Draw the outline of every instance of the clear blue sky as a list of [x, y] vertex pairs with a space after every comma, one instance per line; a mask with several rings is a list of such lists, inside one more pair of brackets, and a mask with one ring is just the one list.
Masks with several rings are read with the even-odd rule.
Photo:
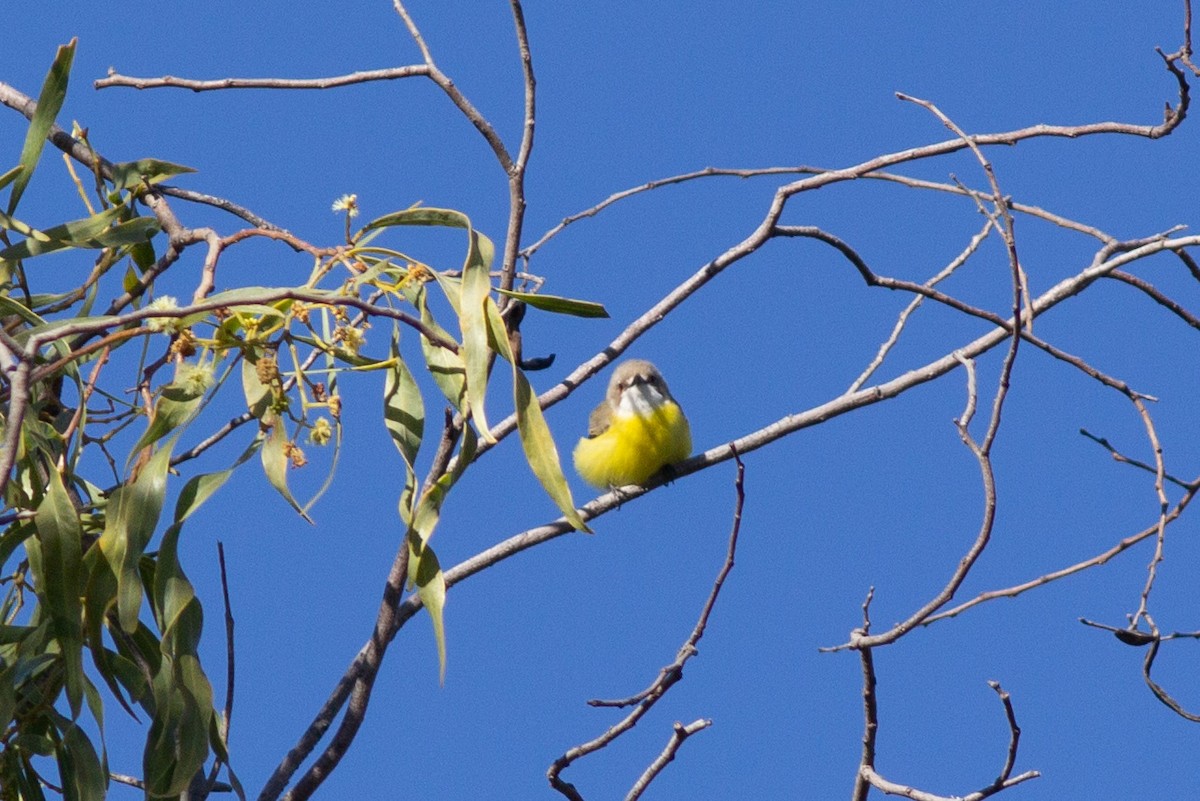
[[[702, 167], [849, 166], [876, 155], [949, 138], [935, 118], [893, 92], [930, 99], [970, 133], [1107, 120], [1156, 124], [1176, 90], [1153, 47], [1174, 51], [1182, 41], [1181, 2], [968, 4], [528, 3], [526, 14], [540, 93], [525, 242], [620, 189]], [[630, 735], [564, 773], [588, 799], [620, 796], [667, 741], [672, 722], [711, 718], [714, 726], [689, 740], [648, 799], [843, 798], [850, 793], [863, 730], [857, 657], [816, 651], [845, 641], [871, 585], [878, 627], [904, 618], [940, 589], [978, 530], [981, 494], [976, 464], [951, 424], [965, 403], [962, 373], [801, 432], [746, 457], [746, 509], [737, 564], [686, 676]], [[57, 45], [79, 36], [72, 88], [60, 120], [88, 126], [94, 146], [113, 161], [155, 157], [196, 167], [176, 184], [233, 199], [315, 244], [337, 244], [343, 223], [329, 203], [354, 191], [368, 218], [420, 202], [460, 210], [499, 242], [508, 212], [505, 179], [482, 140], [429, 81], [414, 79], [319, 92], [92, 90], [110, 65], [128, 75], [316, 77], [420, 61], [391, 5], [213, 2], [88, 7], [20, 2], [9, 12], [0, 79], [35, 96]], [[596, 536], [567, 535], [452, 588], [447, 609], [449, 667], [441, 688], [428, 620], [414, 618], [391, 647], [358, 741], [318, 798], [557, 798], [543, 775], [555, 757], [617, 721], [584, 701], [630, 695], [646, 686], [688, 635], [724, 556], [733, 503], [733, 466], [726, 463], [656, 491], [595, 522]], [[1044, 772], [1004, 798], [1188, 798], [1200, 783], [1195, 728], [1157, 702], [1140, 680], [1141, 653], [1077, 622], [1080, 615], [1118, 625], [1136, 608], [1151, 550], [1147, 542], [1098, 569], [1022, 597], [984, 605], [876, 652], [880, 699], [879, 770], [888, 778], [947, 796], [984, 787], [1002, 766], [1009, 731], [989, 678], [1010, 690], [1023, 732], [1017, 769]], [[223, 698], [224, 649], [215, 541], [226, 546], [237, 629], [238, 679], [231, 745], [235, 767], [252, 796], [301, 733], [370, 632], [386, 572], [403, 533], [395, 511], [403, 471], [380, 420], [380, 375], [346, 377], [347, 439], [334, 487], [305, 524], [267, 486], [254, 463], [184, 530], [185, 566], [206, 603], [208, 670]], [[841, 394], [870, 360], [908, 298], [866, 286], [834, 251], [810, 241], [775, 241], [712, 282], [628, 352], [658, 362], [690, 417], [697, 449], [707, 449]], [[1127, 401], [1030, 348], [1021, 354], [996, 452], [1000, 502], [995, 540], [960, 593], [965, 598], [1089, 558], [1156, 519], [1152, 477], [1116, 463], [1077, 432], [1081, 426], [1148, 460], [1145, 433]], [[530, 377], [543, 390], [595, 353], [669, 289], [756, 228], [780, 178], [715, 178], [640, 195], [567, 229], [532, 259], [549, 292], [604, 302], [612, 318], [598, 321], [530, 314], [523, 329], [527, 355], [558, 354], [553, 368]], [[1192, 119], [1168, 139], [1037, 140], [990, 152], [1002, 189], [1016, 199], [1133, 239], [1197, 221], [1198, 129]], [[1098, 286], [1037, 322], [1038, 333], [1151, 396], [1170, 471], [1191, 479], [1200, 461], [1195, 333], [1127, 286]], [[795, 199], [783, 221], [822, 227], [852, 244], [878, 272], [921, 281], [937, 273], [983, 223], [963, 199], [859, 181]], [[440, 64], [515, 149], [521, 125], [521, 80], [507, 4], [413, 2], [410, 9]], [[557, 515], [526, 468], [514, 438], [471, 469], [449, 502], [434, 541], [444, 566]], [[1199, 629], [1197, 525], [1186, 514], [1172, 531], [1153, 607], [1163, 630]], [[1089, 263], [1093, 241], [1022, 217], [1017, 244], [1035, 294]], [[924, 307], [880, 374], [890, 379], [968, 341], [986, 328], [945, 310]], [[219, 285], [299, 283], [312, 265], [278, 244], [232, 249], [221, 266]], [[47, 153], [24, 210], [34, 225], [80, 216], [57, 154]], [[946, 289], [1003, 312], [1008, 264], [994, 243]], [[1200, 710], [1194, 640], [1164, 646], [1156, 674], [1193, 711]], [[547, 413], [564, 455], [581, 433], [607, 373]], [[1136, 271], [1195, 310], [1200, 294], [1176, 258], [1158, 255]], [[964, 153], [905, 168], [913, 176], [985, 186], [976, 161]], [[129, 721], [109, 705], [110, 768], [133, 775], [141, 768]], [[461, 240], [428, 236], [410, 245], [436, 265], [457, 267]], [[237, 219], [175, 201], [184, 224], [237, 231]], [[0, 147], [15, 164], [25, 122], [0, 113]], [[326, 455], [308, 449], [314, 464], [291, 478], [301, 496], [320, 486]], [[194, 440], [236, 412], [237, 392], [189, 433]], [[245, 441], [215, 452], [198, 469], [223, 468]], [[198, 256], [176, 266], [180, 288], [194, 286]], [[980, 360], [981, 390], [994, 387], [998, 358]], [[85, 270], [91, 262], [61, 258], [47, 269]], [[592, 497], [573, 475], [578, 500]]]

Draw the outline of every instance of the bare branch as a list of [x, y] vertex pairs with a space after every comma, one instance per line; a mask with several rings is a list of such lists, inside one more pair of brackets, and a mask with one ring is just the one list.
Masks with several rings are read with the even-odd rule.
[[492, 126], [450, 79], [436, 66], [431, 52], [422, 35], [401, 0], [393, 0], [393, 7], [401, 18], [421, 52], [428, 72], [426, 76], [441, 88], [451, 101], [486, 140], [506, 174], [511, 175], [514, 169], [514, 162], [503, 142]]
[[[1156, 473], [1156, 467], [1139, 460], [1129, 457], [1118, 451], [1106, 438], [1097, 436], [1082, 428], [1079, 433], [1109, 451], [1114, 461], [1127, 464], [1152, 473]], [[1192, 485], [1170, 474], [1165, 474], [1164, 479], [1181, 488], [1187, 489]]]
[[[1154, 535], [1159, 531], [1160, 523], [1155, 524], [1122, 540], [1102, 553], [1059, 570], [1050, 572], [1028, 581], [1008, 588], [987, 591], [957, 606], [930, 616], [921, 625], [926, 626], [943, 619], [956, 616], [970, 608], [994, 599], [1004, 597], [1014, 597], [1035, 588], [1105, 563], [1140, 542]], [[1190, 487], [1188, 491], [1168, 514], [1165, 520], [1168, 524], [1178, 518], [1200, 489], [1200, 477]]]
[[156, 78], [142, 78], [123, 75], [110, 68], [107, 77], [94, 81], [93, 86], [96, 90], [114, 87], [126, 87], [140, 90], [159, 88], [180, 88], [198, 92], [235, 89], [308, 90], [333, 88], [384, 80], [394, 80], [417, 76], [429, 77], [430, 69], [426, 64], [363, 71], [337, 76], [308, 79], [262, 78], [226, 78], [210, 80], [198, 80], [167, 76]]
[[1151, 298], [1157, 303], [1170, 311], [1192, 327], [1200, 330], [1200, 318], [1191, 313], [1175, 301], [1167, 296], [1144, 279], [1119, 270], [1111, 272], [1107, 277], [1124, 282], [1137, 288]]
[[[735, 483], [736, 498], [731, 532], [725, 560], [716, 578], [696, 625], [688, 638], [680, 648], [674, 661], [660, 670], [654, 682], [643, 692], [622, 701], [590, 701], [592, 706], [635, 706], [627, 716], [594, 739], [572, 748], [556, 759], [547, 772], [547, 778], [552, 787], [572, 801], [580, 799], [579, 793], [573, 785], [561, 778], [562, 771], [575, 761], [601, 749], [632, 728], [683, 675], [683, 668], [687, 661], [698, 653], [696, 646], [703, 635], [710, 615], [726, 578], [733, 567], [744, 502], [744, 466], [736, 452], [737, 472]], [[680, 724], [676, 724], [675, 735], [662, 754], [655, 760], [634, 786], [629, 797], [637, 798], [648, 784], [674, 756], [684, 739], [692, 733], [708, 726], [711, 722], [698, 721], [687, 728], [693, 730], [680, 734]]]
[[640, 798], [649, 785], [665, 767], [669, 762], [673, 761], [677, 752], [687, 738], [696, 733], [712, 725], [712, 721], [707, 719], [698, 719], [690, 724], [684, 725], [678, 722], [674, 723], [672, 736], [664, 749], [639, 778], [625, 797], [625, 801], [635, 801]]
[[[890, 335], [881, 345], [875, 357], [854, 382], [850, 386], [847, 391], [852, 392], [857, 391], [874, 373], [882, 364], [888, 354], [897, 342], [910, 317], [921, 304], [926, 296], [919, 293], [900, 314]], [[985, 223], [983, 229], [973, 236], [965, 249], [941, 271], [924, 283], [924, 287], [931, 288], [951, 275], [972, 256], [994, 228], [995, 222], [989, 218]]]

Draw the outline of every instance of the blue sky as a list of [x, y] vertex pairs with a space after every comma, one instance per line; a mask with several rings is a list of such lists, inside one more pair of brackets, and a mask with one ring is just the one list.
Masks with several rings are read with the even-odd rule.
[[[874, 156], [949, 138], [938, 120], [894, 92], [930, 99], [969, 133], [1108, 120], [1157, 124], [1176, 90], [1153, 47], [1174, 51], [1182, 40], [1180, 2], [837, 5], [833, 4], [529, 3], [525, 9], [538, 84], [537, 138], [527, 180], [526, 242], [618, 190], [702, 167], [849, 166]], [[961, 371], [896, 398], [800, 431], [746, 457], [746, 505], [737, 562], [686, 676], [630, 735], [564, 773], [588, 799], [621, 795], [668, 740], [672, 722], [711, 718], [714, 726], [688, 740], [647, 798], [842, 798], [851, 790], [863, 728], [856, 656], [816, 650], [845, 641], [871, 585], [878, 628], [904, 618], [940, 589], [977, 532], [982, 497], [977, 466], [952, 425], [966, 398]], [[432, 84], [420, 78], [317, 92], [91, 89], [110, 66], [134, 76], [313, 77], [415, 63], [420, 57], [388, 2], [322, 7], [268, 3], [128, 4], [110, 13], [23, 2], [11, 17], [0, 79], [34, 96], [58, 44], [80, 37], [70, 93], [60, 121], [88, 126], [94, 146], [113, 161], [155, 157], [196, 167], [176, 184], [233, 199], [315, 244], [337, 244], [343, 223], [329, 203], [354, 191], [368, 219], [418, 202], [464, 211], [479, 229], [501, 242], [508, 210], [505, 178], [481, 139]], [[689, 634], [724, 556], [733, 506], [733, 466], [727, 462], [659, 489], [595, 521], [596, 536], [566, 535], [452, 588], [447, 609], [449, 672], [441, 688], [428, 620], [416, 617], [392, 644], [357, 742], [318, 798], [557, 798], [543, 776], [555, 757], [617, 721], [585, 700], [626, 696], [646, 686]], [[1136, 607], [1152, 545], [1148, 541], [1095, 570], [923, 629], [876, 653], [880, 699], [879, 771], [890, 779], [948, 796], [984, 787], [1002, 766], [1009, 730], [988, 679], [1010, 690], [1023, 733], [1016, 771], [1041, 770], [1044, 777], [1003, 793], [1010, 799], [1187, 797], [1200, 781], [1193, 726], [1156, 701], [1140, 679], [1141, 653], [1077, 622], [1080, 616], [1120, 625]], [[237, 629], [238, 682], [231, 745], [235, 767], [252, 796], [301, 733], [370, 631], [388, 567], [403, 534], [395, 509], [404, 473], [380, 420], [380, 376], [346, 376], [347, 437], [335, 484], [306, 525], [269, 489], [253, 462], [184, 530], [185, 566], [207, 605], [206, 656], [220, 695], [224, 663], [215, 541], [225, 543]], [[698, 451], [839, 396], [872, 358], [909, 297], [865, 285], [837, 252], [811, 241], [777, 240], [728, 270], [629, 349], [658, 363], [690, 418]], [[1128, 401], [1031, 348], [1022, 349], [995, 454], [1000, 502], [994, 540], [958, 596], [1011, 585], [1095, 555], [1156, 520], [1152, 476], [1117, 463], [1077, 432], [1082, 427], [1147, 460], [1146, 433]], [[530, 378], [543, 391], [594, 354], [667, 291], [756, 228], [781, 178], [712, 178], [641, 194], [569, 227], [535, 255], [529, 269], [547, 279], [544, 291], [605, 303], [610, 320], [530, 314], [523, 328], [527, 355], [557, 354], [553, 367]], [[1196, 222], [1198, 136], [1192, 119], [1168, 139], [1035, 140], [988, 152], [1005, 194], [1130, 239]], [[1170, 471], [1190, 480], [1200, 459], [1194, 331], [1127, 286], [1099, 284], [1036, 322], [1038, 334], [1148, 394]], [[850, 243], [877, 272], [922, 282], [959, 253], [984, 220], [964, 199], [859, 180], [793, 199], [783, 222], [819, 226]], [[521, 77], [507, 3], [412, 3], [410, 9], [439, 63], [515, 150], [521, 123]], [[447, 506], [434, 543], [445, 566], [556, 515], [510, 439], [469, 470]], [[1187, 513], [1171, 530], [1152, 606], [1162, 630], [1198, 630], [1196, 526]], [[1095, 243], [1039, 220], [1017, 219], [1018, 250], [1035, 294], [1087, 266]], [[881, 371], [881, 380], [902, 374], [975, 338], [986, 326], [926, 303]], [[312, 264], [278, 244], [233, 248], [222, 263], [218, 286], [300, 283]], [[993, 240], [945, 290], [1004, 312], [1009, 279], [1004, 252]], [[47, 153], [23, 210], [35, 226], [81, 215], [57, 154]], [[1192, 711], [1200, 710], [1194, 640], [1164, 645], [1155, 674]], [[546, 413], [562, 454], [569, 452], [603, 390], [607, 372]], [[1132, 269], [1194, 310], [1198, 288], [1177, 259], [1159, 254]], [[985, 186], [978, 163], [964, 153], [905, 166], [905, 175]], [[109, 706], [111, 769], [138, 772], [137, 728]], [[403, 246], [446, 268], [459, 266], [462, 237], [413, 235]], [[231, 233], [243, 225], [226, 214], [173, 202], [183, 223]], [[15, 163], [25, 122], [11, 111], [0, 116], [0, 144]], [[290, 478], [301, 496], [321, 485], [328, 456], [309, 449], [314, 464]], [[239, 411], [237, 392], [194, 425], [193, 440]], [[195, 469], [220, 469], [245, 447], [245, 439], [216, 450]], [[979, 360], [980, 391], [991, 395], [1000, 362], [996, 354]], [[199, 256], [173, 267], [181, 292], [194, 285]], [[90, 261], [48, 260], [69, 286]], [[572, 474], [577, 501], [593, 497]]]

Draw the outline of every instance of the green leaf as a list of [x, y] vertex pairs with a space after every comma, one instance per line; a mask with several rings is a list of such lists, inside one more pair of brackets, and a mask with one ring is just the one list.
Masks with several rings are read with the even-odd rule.
[[154, 696], [154, 716], [147, 736], [143, 759], [143, 774], [148, 798], [174, 797], [186, 790], [194, 775], [203, 765], [208, 753], [208, 733], [212, 718], [212, 690], [195, 656], [185, 655], [177, 659], [165, 658], [152, 684]]
[[[474, 458], [477, 446], [477, 437], [472, 428], [464, 425], [456, 466], [452, 472], [444, 474], [424, 492], [411, 518], [406, 536], [409, 550], [408, 579], [409, 586], [417, 586], [419, 596], [431, 615], [439, 658], [440, 681], [444, 682], [445, 666], [445, 636], [443, 615], [446, 593], [445, 580], [436, 556], [429, 547], [428, 542], [439, 519], [441, 506], [451, 488]], [[402, 495], [401, 516], [407, 520], [404, 501]]]
[[175, 523], [181, 523], [195, 511], [226, 483], [237, 467], [252, 455], [254, 448], [247, 449], [232, 467], [218, 472], [197, 475], [190, 479], [181, 491], [176, 503], [175, 516]]
[[105, 529], [100, 539], [100, 548], [109, 565], [113, 566], [117, 576], [117, 605], [119, 622], [122, 630], [130, 634], [137, 629], [142, 597], [142, 586], [138, 570], [141, 558], [156, 528], [165, 497], [167, 472], [175, 440], [173, 438], [160, 448], [141, 469], [134, 481], [117, 489], [108, 501]]
[[261, 419], [270, 406], [273, 398], [272, 385], [268, 383], [264, 383], [259, 379], [257, 366], [259, 359], [263, 358], [263, 354], [247, 350], [243, 357], [241, 372], [243, 390], [248, 409], [254, 417]]
[[[459, 354], [435, 344], [422, 335], [421, 344], [426, 363], [432, 378], [444, 395], [457, 410], [461, 411], [464, 397], [466, 372], [465, 364]], [[437, 324], [428, 309], [426, 292], [423, 287], [416, 296], [422, 322], [436, 334], [448, 340], [453, 340], [446, 331]]]
[[276, 418], [269, 433], [264, 436], [261, 454], [264, 472], [269, 482], [292, 507], [309, 523], [314, 522], [296, 500], [288, 487], [286, 474], [290, 464], [286, 449], [289, 443], [282, 419]]
[[[67, 248], [95, 248], [114, 247], [144, 242], [160, 230], [160, 224], [153, 217], [135, 217], [127, 221], [117, 222], [129, 210], [124, 206], [114, 206], [89, 217], [68, 222], [40, 231], [33, 231], [22, 241], [0, 251], [0, 259], [15, 260], [27, 258]], [[16, 221], [7, 218], [8, 228]]]
[[65, 99], [77, 39], [73, 38], [68, 44], [60, 46], [42, 87], [35, 110], [24, 143], [19, 161], [21, 172], [14, 181], [7, 209], [9, 215], [14, 211], [37, 165], [51, 129]]
[[0, 313], [7, 315], [17, 315], [26, 322], [32, 325], [40, 325], [45, 324], [45, 320], [25, 306], [7, 295], [0, 295]]
[[108, 775], [91, 741], [80, 727], [68, 721], [61, 721], [62, 738], [57, 750], [60, 778], [63, 785], [63, 798], [67, 801], [103, 801], [107, 795]]
[[23, 236], [34, 238], [41, 242], [49, 242], [53, 240], [48, 235], [36, 229], [20, 220], [5, 214], [0, 214], [0, 226], [7, 230], [13, 231]]
[[549, 312], [587, 318], [608, 318], [609, 314], [603, 305], [595, 302], [572, 299], [557, 296], [522, 292], [497, 288], [497, 292], [524, 302], [529, 306]]
[[84, 246], [94, 248], [140, 244], [148, 241], [161, 230], [161, 225], [154, 217], [139, 216], [122, 222], [111, 228], [107, 229], [83, 244]]
[[444, 619], [444, 610], [446, 598], [446, 585], [444, 576], [435, 553], [414, 531], [410, 530], [408, 538], [409, 552], [409, 582], [416, 586], [418, 595], [429, 614], [432, 622], [439, 661], [439, 683], [444, 684], [446, 665], [446, 653]]
[[153, 245], [149, 240], [144, 242], [136, 243], [129, 248], [129, 253], [135, 265], [143, 272], [148, 269], [156, 262], [157, 258]]
[[384, 414], [385, 424], [405, 464], [405, 483], [398, 502], [398, 511], [407, 528], [412, 526], [416, 510], [415, 503], [418, 481], [415, 468], [416, 456], [423, 438], [424, 428], [424, 408], [422, 395], [399, 352], [399, 326], [395, 323], [389, 349], [392, 363], [385, 382], [384, 399]]
[[590, 530], [579, 515], [562, 469], [556, 446], [535, 394], [524, 374], [515, 363], [508, 342], [506, 329], [494, 302], [487, 298], [487, 315], [493, 341], [498, 351], [512, 366], [514, 389], [514, 403], [520, 439], [528, 463], [547, 494], [575, 529], [586, 532]]
[[374, 220], [360, 230], [359, 235], [378, 228], [406, 225], [437, 226], [465, 229], [468, 234], [468, 250], [464, 264], [462, 278], [456, 292], [452, 283], [435, 274], [459, 316], [462, 335], [462, 359], [465, 369], [466, 409], [485, 440], [491, 441], [484, 405], [491, 352], [487, 346], [487, 325], [484, 315], [483, 301], [488, 297], [491, 287], [488, 271], [494, 257], [494, 246], [489, 238], [474, 230], [469, 218], [457, 210], [420, 207], [412, 207]]
[[360, 234], [373, 229], [407, 225], [418, 226], [434, 226], [470, 229], [471, 225], [469, 219], [463, 214], [456, 210], [414, 206], [407, 209], [389, 214], [369, 222], [361, 229]]
[[384, 418], [386, 427], [409, 470], [415, 470], [416, 456], [424, 434], [424, 408], [421, 393], [412, 375], [400, 355], [398, 345], [398, 330], [394, 330], [389, 350], [394, 364], [386, 376], [384, 391]]
[[11, 183], [24, 172], [24, 168], [19, 165], [0, 175], [0, 189], [2, 189]]
[[193, 168], [151, 158], [147, 158], [131, 162], [116, 163], [112, 167], [114, 188], [118, 190], [138, 186], [144, 182], [150, 184], [156, 184], [177, 175], [198, 172]]
[[469, 411], [483, 439], [488, 442], [493, 442], [484, 410], [491, 350], [488, 346], [488, 331], [484, 305], [489, 299], [491, 286], [488, 270], [492, 260], [493, 246], [487, 237], [470, 230], [470, 248], [464, 268], [461, 291], [461, 314], [460, 318], [463, 358], [466, 368], [466, 387]]
[[131, 450], [127, 462], [131, 461], [146, 447], [157, 442], [166, 436], [187, 425], [200, 410], [204, 396], [204, 390], [198, 383], [188, 384], [173, 383], [163, 387], [155, 404], [154, 415], [146, 430]]
[[78, 715], [81, 708], [85, 682], [82, 659], [83, 634], [80, 596], [82, 545], [78, 513], [67, 493], [57, 470], [50, 470], [46, 494], [36, 512], [37, 547], [27, 542], [27, 551], [38, 588], [52, 619], [54, 636], [60, 646], [65, 668], [68, 699], [73, 717]]
[[[259, 305], [253, 310], [260, 313], [270, 313], [283, 317], [283, 311], [273, 306], [262, 305], [263, 296], [280, 292], [278, 287], [254, 286], [247, 286], [228, 290], [213, 294], [206, 299], [206, 303], [218, 303], [225, 306], [243, 306], [251, 303]], [[333, 291], [314, 289], [306, 289], [304, 293], [319, 296], [313, 302], [319, 301], [322, 297], [327, 298], [332, 302], [343, 296]], [[292, 304], [292, 300], [274, 301], [283, 304]]]
[[153, 598], [155, 617], [161, 636], [161, 645], [164, 655], [176, 659], [184, 655], [195, 655], [200, 641], [202, 622], [201, 609], [193, 587], [179, 564], [177, 552], [179, 535], [182, 529], [182, 520], [168, 528], [163, 538], [154, 571]]

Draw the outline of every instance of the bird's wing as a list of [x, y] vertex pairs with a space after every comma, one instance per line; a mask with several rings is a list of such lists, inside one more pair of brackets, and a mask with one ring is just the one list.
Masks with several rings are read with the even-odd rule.
[[604, 433], [610, 427], [612, 415], [610, 407], [606, 399], [594, 408], [589, 417], [588, 432], [588, 438], [594, 438]]

